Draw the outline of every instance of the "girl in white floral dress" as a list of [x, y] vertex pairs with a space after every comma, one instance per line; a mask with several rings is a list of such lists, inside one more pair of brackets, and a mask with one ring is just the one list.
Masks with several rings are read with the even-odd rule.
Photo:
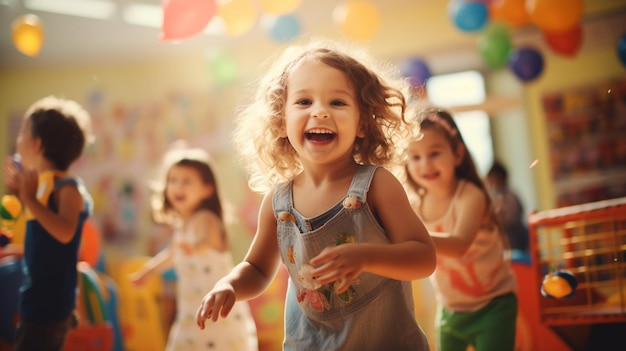
[[175, 230], [172, 243], [152, 258], [137, 272], [132, 275], [131, 280], [139, 286], [152, 274], [174, 266], [177, 276], [177, 316], [169, 334], [166, 351], [207, 350], [249, 351], [258, 349], [255, 325], [248, 305], [244, 302], [235, 304], [229, 317], [221, 320], [205, 330], [200, 330], [195, 326], [197, 305], [207, 291], [212, 288], [216, 281], [229, 272], [233, 267], [232, 258], [227, 246], [227, 236], [222, 220], [222, 209], [217, 190], [215, 178], [210, 166], [208, 156], [203, 150], [181, 148], [170, 151], [166, 156], [164, 164], [166, 172], [165, 179], [153, 203], [155, 217], [157, 221], [171, 224]]

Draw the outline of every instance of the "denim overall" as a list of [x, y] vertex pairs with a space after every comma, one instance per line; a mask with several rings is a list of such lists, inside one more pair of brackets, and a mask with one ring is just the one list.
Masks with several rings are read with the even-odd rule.
[[388, 244], [389, 240], [367, 204], [366, 197], [376, 166], [360, 166], [355, 175], [344, 199], [324, 213], [314, 218], [303, 218], [293, 207], [291, 181], [277, 186], [273, 200], [273, 206], [278, 225], [278, 243], [282, 260], [289, 274], [285, 311], [285, 335], [283, 350], [360, 350], [428, 350], [428, 344], [425, 336], [414, 317], [411, 283], [407, 281], [399, 281], [368, 273], [363, 273], [353, 281], [348, 290], [340, 295], [336, 293], [332, 284], [319, 285], [310, 274], [312, 267], [307, 263], [326, 247], [345, 244], [372, 243]]

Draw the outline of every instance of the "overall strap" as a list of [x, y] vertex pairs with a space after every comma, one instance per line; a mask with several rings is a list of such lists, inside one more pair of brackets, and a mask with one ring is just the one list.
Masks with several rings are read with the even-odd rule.
[[291, 188], [292, 182], [288, 181], [277, 185], [274, 190], [274, 194], [272, 200], [273, 210], [276, 217], [278, 218], [278, 214], [282, 212], [290, 212], [292, 207], [292, 193]]
[[347, 197], [354, 196], [361, 202], [364, 203], [366, 202], [367, 193], [371, 184], [376, 169], [380, 167], [375, 165], [363, 165], [358, 168], [356, 173], [351, 183], [350, 187], [348, 191]]

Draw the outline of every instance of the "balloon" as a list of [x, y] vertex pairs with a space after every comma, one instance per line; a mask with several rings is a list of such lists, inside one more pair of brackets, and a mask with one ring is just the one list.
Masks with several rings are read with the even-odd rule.
[[501, 20], [513, 26], [519, 26], [527, 24], [530, 22], [530, 18], [526, 8], [526, 0], [493, 0], [489, 7], [489, 16], [491, 20]]
[[12, 24], [12, 38], [15, 46], [22, 54], [32, 57], [37, 56], [41, 48], [43, 42], [44, 36], [43, 24], [39, 17], [33, 14], [26, 14], [14, 20]]
[[557, 53], [566, 56], [572, 57], [576, 55], [581, 47], [583, 36], [582, 27], [579, 25], [567, 31], [554, 33], [544, 31], [543, 34], [545, 41], [552, 50]]
[[339, 24], [344, 35], [350, 39], [358, 41], [367, 40], [371, 39], [378, 30], [380, 23], [380, 18], [378, 10], [374, 5], [366, 1], [349, 1], [338, 4], [333, 11], [333, 19], [335, 23]]
[[218, 9], [218, 16], [223, 20], [227, 35], [234, 37], [242, 35], [248, 32], [254, 25], [257, 19], [258, 15], [255, 5], [251, 0], [228, 0], [224, 2], [220, 2]]
[[299, 35], [301, 28], [298, 18], [293, 15], [284, 15], [274, 19], [269, 29], [269, 33], [271, 38], [279, 42], [287, 42], [293, 39]]
[[84, 223], [80, 247], [79, 248], [79, 259], [88, 263], [91, 267], [96, 267], [100, 258], [101, 254], [101, 237], [99, 232], [96, 226], [91, 219], [87, 219]]
[[623, 65], [626, 66], [626, 34], [625, 34], [618, 40], [617, 45], [617, 53], [618, 57]]
[[448, 4], [448, 13], [455, 26], [462, 31], [467, 32], [474, 32], [479, 30], [484, 27], [488, 19], [488, 12], [486, 4], [479, 2], [470, 2], [462, 0], [451, 0]]
[[567, 31], [579, 25], [581, 21], [583, 13], [583, 0], [527, 0], [526, 3], [528, 13], [532, 22], [536, 24], [542, 30], [555, 33]]
[[510, 51], [512, 46], [509, 33], [507, 27], [502, 23], [495, 22], [482, 32], [477, 39], [478, 47], [484, 62], [488, 67], [493, 69], [503, 67], [507, 63]]
[[216, 8], [216, 4], [214, 0], [165, 0], [163, 3], [163, 19], [162, 30], [160, 38], [163, 41], [179, 41], [201, 33], [215, 14]]
[[298, 8], [303, 0], [261, 0], [260, 2], [262, 11], [267, 14], [280, 15], [284, 15], [292, 12]]
[[530, 81], [538, 77], [541, 73], [543, 69], [544, 63], [541, 53], [533, 48], [527, 47], [523, 48], [520, 48], [513, 50], [509, 62], [509, 67], [519, 79], [525, 82]]
[[431, 77], [431, 72], [428, 66], [425, 61], [419, 58], [409, 58], [400, 63], [400, 70], [403, 77], [407, 77], [412, 88], [418, 88], [423, 87], [427, 79]]
[[223, 51], [214, 51], [207, 54], [207, 59], [209, 64], [209, 68], [211, 73], [217, 82], [221, 84], [227, 84], [233, 81], [237, 78], [238, 74], [238, 68], [234, 60], [231, 55]]

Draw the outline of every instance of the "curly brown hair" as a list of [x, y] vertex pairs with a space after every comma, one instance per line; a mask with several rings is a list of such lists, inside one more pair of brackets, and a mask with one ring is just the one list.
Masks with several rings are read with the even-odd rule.
[[288, 77], [295, 66], [305, 60], [317, 60], [343, 72], [357, 93], [360, 116], [360, 123], [367, 137], [356, 139], [352, 152], [355, 162], [362, 164], [372, 164], [386, 166], [396, 165], [409, 131], [405, 117], [407, 106], [406, 98], [409, 85], [405, 79], [400, 78], [395, 67], [374, 62], [371, 58], [358, 48], [327, 41], [311, 41], [308, 45], [292, 46], [286, 49], [273, 63], [259, 83], [254, 101], [239, 111], [235, 121], [234, 141], [249, 175], [249, 184], [252, 189], [262, 192], [281, 182], [292, 178], [303, 170], [298, 156], [288, 139], [279, 137], [283, 126]]

